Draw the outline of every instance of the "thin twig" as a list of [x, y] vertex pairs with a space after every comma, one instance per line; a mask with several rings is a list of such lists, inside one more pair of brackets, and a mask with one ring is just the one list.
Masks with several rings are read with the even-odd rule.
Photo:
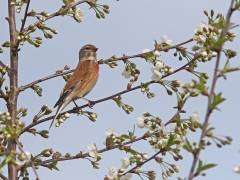
[[[81, 0], [81, 1], [74, 3], [69, 6], [68, 6], [65, 8], [61, 9], [58, 11], [52, 14], [45, 18], [45, 22], [46, 21], [56, 16], [62, 15], [61, 14], [61, 12], [68, 10], [71, 8], [83, 3], [90, 3], [90, 1], [88, 0]], [[36, 25], [35, 26], [41, 23], [42, 23], [42, 21], [38, 21], [32, 24]], [[28, 28], [24, 28], [21, 32], [24, 32], [28, 30]]]
[[[23, 18], [21, 27], [20, 32], [22, 31], [25, 25], [27, 17], [29, 7], [30, 3], [30, 0], [28, 0], [26, 6], [25, 13], [24, 14], [24, 18]], [[19, 44], [20, 41], [18, 41], [15, 47], [15, 50], [18, 50]]]
[[131, 169], [121, 175], [122, 176], [128, 173], [134, 172], [134, 170], [140, 167], [153, 159], [159, 154], [167, 150], [164, 148], [163, 148], [161, 149], [156, 153], [148, 159], [145, 161], [137, 165]]
[[27, 3], [25, 11], [24, 18], [22, 22], [22, 26], [21, 27], [20, 32], [23, 30], [27, 17], [29, 7], [30, 3], [30, 0], [28, 0]]
[[1, 98], [3, 98], [7, 103], [8, 99], [5, 94], [0, 87], [0, 90]]
[[8, 180], [7, 176], [6, 178], [1, 172], [0, 174], [0, 178], [2, 178], [2, 180]]
[[24, 150], [22, 148], [18, 140], [16, 140], [16, 145], [17, 143], [18, 147], [23, 154], [24, 154], [26, 158], [30, 163], [34, 172], [35, 176], [36, 176], [36, 180], [40, 180], [40, 179], [36, 170], [33, 163], [28, 157]]
[[[86, 154], [82, 154], [81, 157], [77, 156], [79, 155], [74, 156], [61, 158], [60, 158], [56, 160], [59, 161], [65, 161], [77, 159], [81, 158], [82, 157], [90, 157], [88, 153], [84, 153]], [[145, 133], [144, 135], [138, 138], [136, 138], [132, 140], [126, 141], [128, 142], [123, 143], [123, 145], [126, 145], [134, 143], [141, 140], [146, 139]], [[98, 149], [98, 153], [101, 153], [115, 149], [119, 147], [120, 146], [116, 145], [110, 148], [106, 148], [99, 150]], [[176, 112], [172, 119], [171, 117], [171, 119], [168, 122], [164, 124], [166, 126], [172, 122], [173, 122], [174, 118], [180, 113], [184, 113], [186, 111], [181, 110]], [[48, 160], [42, 161], [40, 165], [42, 166], [49, 163], [53, 162], [53, 161], [57, 159], [48, 159], [50, 160]]]
[[[204, 138], [207, 131], [207, 129], [211, 113], [212, 113], [212, 110], [211, 105], [213, 100], [215, 87], [217, 82], [218, 76], [218, 72], [220, 61], [221, 53], [221, 49], [216, 53], [218, 53], [214, 71], [213, 79], [211, 87], [210, 93], [208, 96], [208, 103], [205, 118], [203, 125], [202, 130], [201, 136], [199, 142], [199, 150], [194, 154], [194, 158], [193, 161], [189, 175], [188, 180], [192, 180], [196, 175], [194, 174], [197, 163], [197, 162], [199, 159], [200, 154], [202, 145], [203, 143], [202, 139]], [[231, 3], [226, 19], [226, 23], [220, 38], [225, 38], [228, 28], [230, 21], [231, 16], [234, 10], [233, 8], [234, 0], [232, 0]]]
[[28, 88], [32, 87], [34, 85], [47, 80], [52, 78], [67, 74], [72, 73], [70, 72], [74, 72], [75, 69], [67, 71], [66, 71], [62, 73], [56, 74], [51, 75], [37, 80], [33, 82], [23, 86], [19, 87], [19, 92], [26, 90]]
[[[37, 80], [30, 83], [26, 85], [19, 87], [19, 92], [23, 91], [28, 88], [32, 87], [34, 85], [47, 80], [63, 75], [68, 74], [72, 72], [74, 72], [75, 69], [74, 69], [58, 74], [51, 75]], [[132, 58], [142, 57], [142, 56], [144, 53], [140, 54], [130, 56], [126, 56], [120, 57], [114, 60], [114, 61], [118, 61]], [[188, 43], [194, 40], [192, 39], [190, 39], [186, 41], [173, 46], [162, 49], [161, 51], [172, 49], [173, 49], [180, 46]]]
[[[94, 101], [94, 104], [97, 104], [105, 101], [110, 100], [119, 95], [121, 95], [135, 90], [141, 88], [141, 85], [140, 85], [133, 88], [122, 91], [113, 95], [109, 96], [105, 98], [100, 99], [96, 101]], [[46, 118], [45, 118], [32, 123], [26, 127], [24, 129], [22, 133], [21, 134], [27, 131], [31, 128], [39, 124], [53, 119], [54, 117], [55, 116], [51, 116]], [[77, 107], [79, 108], [74, 108], [72, 109], [61, 113], [60, 115], [62, 115], [66, 113], [76, 113], [76, 111], [89, 106], [90, 105], [86, 104], [84, 105]], [[184, 65], [173, 72], [173, 73], [174, 74], [182, 70], [187, 66], [197, 59], [200, 56], [196, 56], [190, 61]], [[149, 81], [148, 84], [150, 84], [159, 83], [154, 81]], [[171, 74], [169, 74], [162, 77], [162, 79], [163, 79], [171, 75], [173, 74]]]

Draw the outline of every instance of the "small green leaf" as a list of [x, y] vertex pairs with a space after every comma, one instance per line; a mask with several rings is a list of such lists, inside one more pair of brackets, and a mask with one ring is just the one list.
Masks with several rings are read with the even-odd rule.
[[227, 99], [221, 97], [222, 95], [222, 93], [218, 93], [220, 94], [214, 94], [213, 102], [212, 103], [210, 108], [213, 109], [218, 109], [217, 106], [218, 105]]
[[124, 137], [126, 139], [130, 139], [130, 136], [125, 134], [121, 135], [121, 137]]
[[197, 175], [201, 173], [201, 172], [214, 167], [218, 164], [209, 164], [203, 165], [202, 161], [200, 159], [199, 162], [197, 170], [195, 174], [197, 174]]
[[59, 170], [56, 166], [58, 162], [58, 160], [54, 160], [50, 165], [49, 163], [49, 168], [52, 169], [58, 170], [59, 172]]
[[183, 147], [183, 148], [190, 152], [192, 151], [192, 147], [190, 143], [186, 137]]

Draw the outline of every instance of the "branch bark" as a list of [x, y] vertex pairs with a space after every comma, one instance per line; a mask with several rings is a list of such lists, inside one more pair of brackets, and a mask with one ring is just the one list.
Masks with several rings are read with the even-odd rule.
[[[208, 96], [208, 103], [205, 118], [202, 129], [202, 131], [198, 145], [200, 147], [198, 152], [195, 155], [194, 153], [194, 157], [193, 161], [189, 175], [188, 180], [192, 180], [195, 176], [195, 170], [197, 163], [197, 162], [199, 159], [200, 154], [202, 145], [203, 144], [202, 140], [205, 136], [207, 131], [207, 129], [209, 122], [210, 116], [212, 112], [211, 103], [213, 102], [214, 92], [218, 77], [218, 72], [220, 61], [222, 48], [216, 53], [218, 53], [214, 71], [213, 79], [211, 87], [210, 93]], [[234, 10], [233, 6], [234, 4], [234, 0], [232, 0], [231, 3], [230, 7], [227, 14], [225, 26], [223, 30], [220, 38], [225, 38], [228, 29], [229, 29], [228, 25], [229, 26], [231, 16]]]
[[[26, 85], [22, 86], [19, 88], [19, 92], [26, 90], [28, 88], [32, 87], [34, 85], [47, 80], [63, 75], [68, 74], [72, 72], [74, 72], [75, 69], [74, 69], [58, 74], [51, 75], [37, 80], [30, 83]], [[145, 53], [143, 53], [139, 54], [130, 56], [126, 56], [120, 57], [114, 60], [114, 61], [118, 61], [128, 59], [140, 57], [143, 57], [141, 56]], [[173, 46], [162, 49], [161, 51], [163, 51], [176, 48], [180, 46], [188, 43], [193, 41], [193, 39], [190, 39], [188, 40]]]
[[[64, 11], [69, 9], [80, 4], [85, 3], [90, 3], [91, 0], [81, 0], [81, 1], [74, 3], [69, 6], [68, 6], [65, 8], [61, 9], [61, 11]], [[57, 16], [61, 15], [59, 13], [59, 11], [58, 11], [54, 13], [47, 17], [46, 17], [45, 21], [46, 21], [56, 16]], [[35, 26], [41, 23], [42, 23], [42, 21], [38, 21], [32, 24], [36, 25]], [[26, 32], [28, 29], [29, 28], [25, 28], [20, 32]]]
[[[15, 122], [16, 116], [17, 103], [18, 87], [18, 55], [16, 52], [15, 48], [17, 41], [16, 19], [15, 18], [15, 7], [10, 4], [12, 0], [8, 0], [8, 11], [9, 17], [8, 15], [9, 28], [10, 40], [12, 44], [12, 45], [10, 49], [10, 69], [11, 67], [10, 76], [10, 81], [11, 93], [7, 104], [8, 112], [9, 112], [11, 116], [10, 125], [13, 126]], [[8, 178], [11, 180], [17, 180], [17, 170], [15, 166], [11, 164], [8, 164]], [[14, 141], [8, 140], [8, 142], [7, 147], [8, 151], [16, 151], [16, 144]]]
[[[135, 90], [141, 88], [141, 86], [140, 85], [133, 88], [125, 90], [110, 96], [105, 98], [94, 101], [94, 104], [96, 104], [112, 99], [120, 94], [122, 94], [121, 95]], [[32, 123], [26, 127], [24, 129], [22, 133], [21, 134], [28, 131], [31, 128], [37, 125], [42, 123], [53, 119], [54, 117], [55, 116], [52, 116], [45, 118]], [[59, 115], [62, 115], [66, 113], [76, 113], [76, 110], [80, 110], [81, 109], [89, 106], [88, 103], [77, 108], [74, 108], [68, 111], [63, 112]], [[190, 61], [186, 64], [174, 71], [173, 75], [174, 74], [182, 70], [187, 66], [197, 59], [200, 56], [196, 56]], [[168, 74], [168, 75], [163, 76], [162, 79], [163, 79], [173, 74]], [[147, 82], [151, 84], [158, 82], [153, 81]]]
[[4, 174], [0, 173], [0, 178], [3, 180], [8, 180], [8, 178], [3, 175]]
[[[125, 145], [131, 144], [133, 143], [141, 140], [146, 139], [145, 133], [144, 135], [138, 138], [131, 140], [128, 141], [122, 144]], [[179, 113], [185, 113], [185, 111], [183, 110], [179, 110], [181, 111], [177, 111], [173, 117], [166, 123], [164, 125], [166, 126], [171, 123], [174, 122], [175, 117], [179, 115]], [[60, 161], [65, 161], [70, 160], [79, 159], [80, 157], [76, 155], [76, 156], [67, 157], [65, 158], [60, 158], [56, 160]], [[118, 145], [113, 146], [115, 147], [109, 148], [105, 148], [98, 151], [98, 153], [101, 153], [115, 149], [119, 147]], [[57, 159], [50, 159], [45, 161], [44, 161], [39, 165], [44, 166], [44, 165], [52, 162]], [[88, 153], [84, 153], [86, 154], [82, 154], [82, 157], [90, 157]], [[161, 152], [161, 151], [157, 153], [157, 154]], [[156, 154], [155, 155], [156, 157]]]

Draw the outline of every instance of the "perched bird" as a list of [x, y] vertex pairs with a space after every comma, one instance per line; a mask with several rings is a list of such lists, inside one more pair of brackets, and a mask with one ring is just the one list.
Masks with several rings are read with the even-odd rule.
[[65, 85], [60, 95], [60, 96], [59, 100], [55, 104], [54, 108], [58, 106], [58, 107], [57, 111], [49, 128], [50, 129], [54, 121], [62, 110], [72, 101], [74, 102], [77, 107], [77, 105], [74, 101], [80, 98], [84, 99], [88, 101], [89, 106], [91, 105], [91, 101], [85, 98], [84, 98], [93, 88], [97, 82], [99, 74], [99, 66], [97, 61], [96, 52], [99, 49], [94, 46], [95, 45], [87, 44], [80, 49], [79, 54], [79, 62], [74, 72], [69, 79]]

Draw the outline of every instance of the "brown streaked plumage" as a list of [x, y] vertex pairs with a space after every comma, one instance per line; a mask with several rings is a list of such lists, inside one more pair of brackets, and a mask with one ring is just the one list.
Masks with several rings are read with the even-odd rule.
[[90, 91], [91, 91], [97, 82], [99, 74], [99, 66], [97, 62], [96, 53], [97, 49], [94, 45], [88, 44], [87, 44], [80, 49], [79, 54], [79, 62], [74, 72], [69, 79], [65, 85], [60, 95], [59, 99], [56, 103], [54, 107], [54, 108], [58, 106], [58, 108], [55, 116], [49, 128], [51, 128], [52, 125], [54, 121], [62, 110], [72, 101], [82, 98], [88, 101], [90, 101], [82, 97], [86, 96]]

